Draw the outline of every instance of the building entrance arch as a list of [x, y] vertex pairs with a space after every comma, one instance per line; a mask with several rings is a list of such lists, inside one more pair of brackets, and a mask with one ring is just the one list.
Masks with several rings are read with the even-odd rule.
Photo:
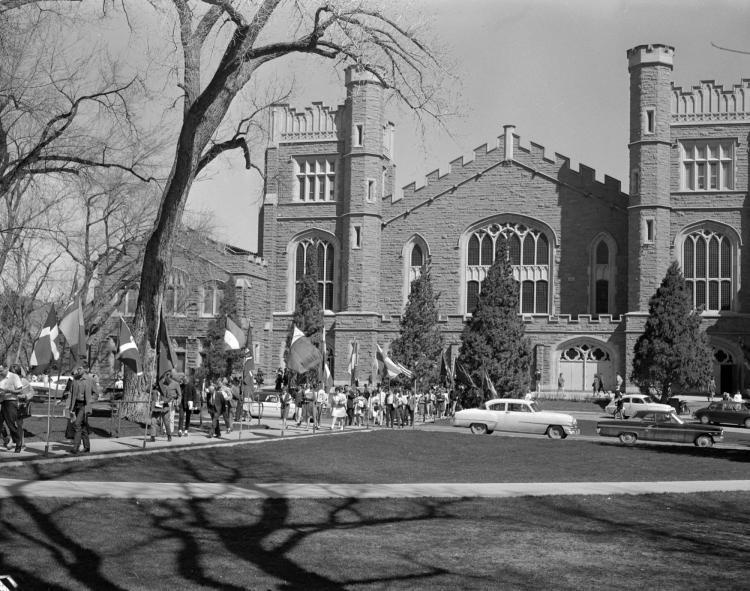
[[600, 375], [604, 390], [615, 390], [615, 374], [613, 358], [608, 348], [601, 343], [594, 341], [579, 341], [562, 345], [559, 350], [559, 373], [564, 374], [565, 390], [591, 392], [594, 375]]

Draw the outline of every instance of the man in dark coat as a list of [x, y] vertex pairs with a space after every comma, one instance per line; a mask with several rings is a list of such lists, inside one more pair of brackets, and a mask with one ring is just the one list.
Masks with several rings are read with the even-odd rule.
[[65, 392], [59, 403], [67, 399], [66, 406], [74, 428], [74, 437], [70, 454], [79, 454], [81, 443], [83, 443], [83, 453], [90, 452], [90, 444], [88, 422], [88, 418], [92, 412], [93, 401], [98, 397], [98, 389], [92, 375], [88, 373], [87, 368], [78, 364], [74, 369], [73, 376], [67, 383]]

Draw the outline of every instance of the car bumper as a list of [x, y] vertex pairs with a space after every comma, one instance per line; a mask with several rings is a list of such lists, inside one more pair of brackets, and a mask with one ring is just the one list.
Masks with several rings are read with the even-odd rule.
[[567, 435], [579, 435], [581, 432], [579, 427], [562, 426], [564, 430]]

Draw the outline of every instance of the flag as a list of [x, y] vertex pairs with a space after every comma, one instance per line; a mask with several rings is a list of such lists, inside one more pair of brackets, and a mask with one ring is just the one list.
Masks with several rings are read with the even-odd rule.
[[159, 378], [176, 366], [176, 359], [172, 349], [171, 342], [169, 337], [167, 325], [162, 313], [160, 313], [160, 319], [156, 353], [157, 357], [157, 378]]
[[58, 335], [58, 327], [57, 318], [54, 306], [53, 304], [49, 311], [47, 319], [34, 346], [30, 361], [30, 366], [37, 366], [42, 369], [53, 361], [59, 359], [59, 352], [57, 349], [55, 341]]
[[483, 368], [483, 379], [486, 384], [487, 388], [494, 398], [498, 398], [498, 394], [485, 368]]
[[321, 354], [319, 350], [312, 342], [300, 329], [294, 326], [290, 347], [288, 353], [287, 364], [290, 369], [298, 373], [304, 373], [312, 369], [320, 368], [322, 360]]
[[65, 337], [68, 344], [75, 359], [79, 360], [84, 358], [86, 354], [86, 337], [85, 332], [81, 298], [80, 296], [76, 296], [72, 302], [65, 309], [59, 322], [59, 329]]
[[389, 376], [388, 377], [393, 378], [403, 374], [410, 378], [414, 375], [401, 364], [395, 362], [386, 355], [378, 344], [376, 344], [377, 349], [376, 356], [378, 367], [378, 374], [383, 377]]
[[325, 389], [328, 390], [334, 385], [333, 378], [327, 363], [324, 363], [324, 376], [323, 381]]
[[121, 315], [120, 319], [119, 344], [116, 356], [125, 366], [138, 375], [142, 374], [141, 360], [139, 352], [131, 332], [127, 326]]
[[455, 361], [455, 369], [456, 377], [458, 380], [468, 384], [470, 387], [475, 388], [477, 387], [473, 380], [471, 376], [459, 361]]
[[443, 383], [452, 384], [454, 380], [453, 372], [450, 367], [446, 356], [447, 354], [447, 350], [443, 350], [441, 353], [440, 382]]
[[244, 348], [246, 344], [246, 336], [241, 328], [227, 316], [226, 319], [226, 323], [224, 341], [228, 348], [234, 350], [238, 350]]
[[355, 340], [350, 343], [350, 353], [348, 369], [348, 373], [351, 375], [352, 379], [354, 378], [358, 361], [358, 344]]
[[399, 362], [392, 360], [391, 360], [400, 370], [402, 375], [403, 375], [409, 379], [413, 379], [414, 378], [414, 374], [402, 364]]

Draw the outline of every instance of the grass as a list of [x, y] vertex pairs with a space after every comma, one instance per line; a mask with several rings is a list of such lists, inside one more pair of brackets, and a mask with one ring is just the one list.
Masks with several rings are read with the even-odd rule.
[[13, 574], [22, 589], [359, 589], [428, 589], [432, 591], [463, 589], [554, 589], [558, 590], [651, 588], [656, 589], [747, 589], [750, 517], [746, 512], [749, 494], [724, 493], [710, 495], [667, 495], [595, 497], [553, 497], [492, 500], [285, 500], [245, 501], [211, 500], [177, 501], [5, 500], [0, 503], [0, 534], [5, 550], [0, 558], [0, 574]]
[[92, 459], [84, 462], [29, 464], [17, 467], [3, 467], [3, 476], [8, 478], [125, 481], [187, 482], [197, 481], [230, 483], [240, 486], [251, 486], [257, 482], [395, 483], [400, 482], [544, 482], [744, 479], [748, 477], [750, 449], [706, 449], [670, 444], [625, 447], [608, 440], [551, 440], [541, 437], [473, 436], [466, 431], [379, 430], [365, 433], [325, 434], [302, 439], [292, 438], [227, 447], [217, 447], [114, 458]]

